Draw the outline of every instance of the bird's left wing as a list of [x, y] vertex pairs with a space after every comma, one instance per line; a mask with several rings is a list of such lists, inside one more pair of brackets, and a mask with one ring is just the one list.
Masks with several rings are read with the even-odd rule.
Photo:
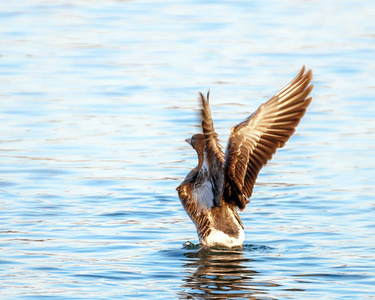
[[224, 154], [218, 140], [218, 135], [215, 131], [209, 105], [209, 91], [206, 99], [201, 92], [200, 95], [202, 106], [201, 114], [202, 120], [202, 129], [205, 141], [204, 155], [205, 159], [204, 163], [206, 164], [208, 171], [210, 175], [210, 181], [212, 185], [215, 206], [219, 206], [222, 193], [223, 186], [224, 180]]

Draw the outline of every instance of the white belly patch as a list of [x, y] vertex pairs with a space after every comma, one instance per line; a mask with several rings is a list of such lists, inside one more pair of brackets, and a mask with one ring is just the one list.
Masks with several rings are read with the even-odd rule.
[[232, 237], [221, 231], [220, 230], [212, 229], [211, 230], [210, 234], [205, 238], [200, 240], [201, 243], [207, 247], [217, 246], [232, 247], [241, 247], [244, 241], [245, 237], [244, 229], [240, 228], [239, 235], [236, 239], [236, 237]]

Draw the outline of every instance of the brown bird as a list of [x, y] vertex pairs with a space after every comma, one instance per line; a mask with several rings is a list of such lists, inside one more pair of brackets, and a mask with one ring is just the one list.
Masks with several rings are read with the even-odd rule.
[[297, 76], [287, 85], [269, 100], [263, 104], [245, 120], [232, 128], [225, 155], [218, 141], [218, 135], [215, 131], [209, 106], [209, 92], [206, 99], [200, 92], [202, 107], [201, 113], [203, 134], [196, 134], [186, 141], [196, 150], [198, 157], [198, 165], [190, 171], [183, 182], [176, 188], [181, 202], [187, 213], [196, 226], [200, 244], [205, 247], [219, 246], [230, 247], [241, 247], [245, 237], [243, 224], [239, 216], [237, 208], [243, 210], [249, 202], [257, 176], [263, 166], [270, 160], [277, 149], [283, 147], [293, 133], [304, 114], [312, 99], [309, 95], [313, 87], [310, 83], [312, 79], [312, 70], [305, 71], [304, 66]]

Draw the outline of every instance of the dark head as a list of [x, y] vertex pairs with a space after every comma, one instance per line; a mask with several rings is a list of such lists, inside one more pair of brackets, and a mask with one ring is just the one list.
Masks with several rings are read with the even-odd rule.
[[196, 134], [191, 137], [191, 138], [184, 140], [189, 144], [197, 151], [198, 155], [201, 154], [203, 154], [204, 148], [204, 135], [202, 134]]

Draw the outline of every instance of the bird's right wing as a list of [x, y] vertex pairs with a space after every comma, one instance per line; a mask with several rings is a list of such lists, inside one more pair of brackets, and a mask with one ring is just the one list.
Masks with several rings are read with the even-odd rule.
[[312, 98], [307, 98], [314, 85], [309, 85], [312, 79], [312, 74], [311, 70], [306, 71], [304, 66], [294, 80], [292, 81], [268, 101], [260, 106], [257, 111], [233, 128], [228, 144], [224, 169], [224, 183], [223, 198], [229, 203], [237, 205], [240, 209], [244, 209], [249, 201], [243, 196], [251, 197], [255, 181], [261, 168], [271, 159], [277, 148], [283, 147], [295, 130], [310, 103]]

